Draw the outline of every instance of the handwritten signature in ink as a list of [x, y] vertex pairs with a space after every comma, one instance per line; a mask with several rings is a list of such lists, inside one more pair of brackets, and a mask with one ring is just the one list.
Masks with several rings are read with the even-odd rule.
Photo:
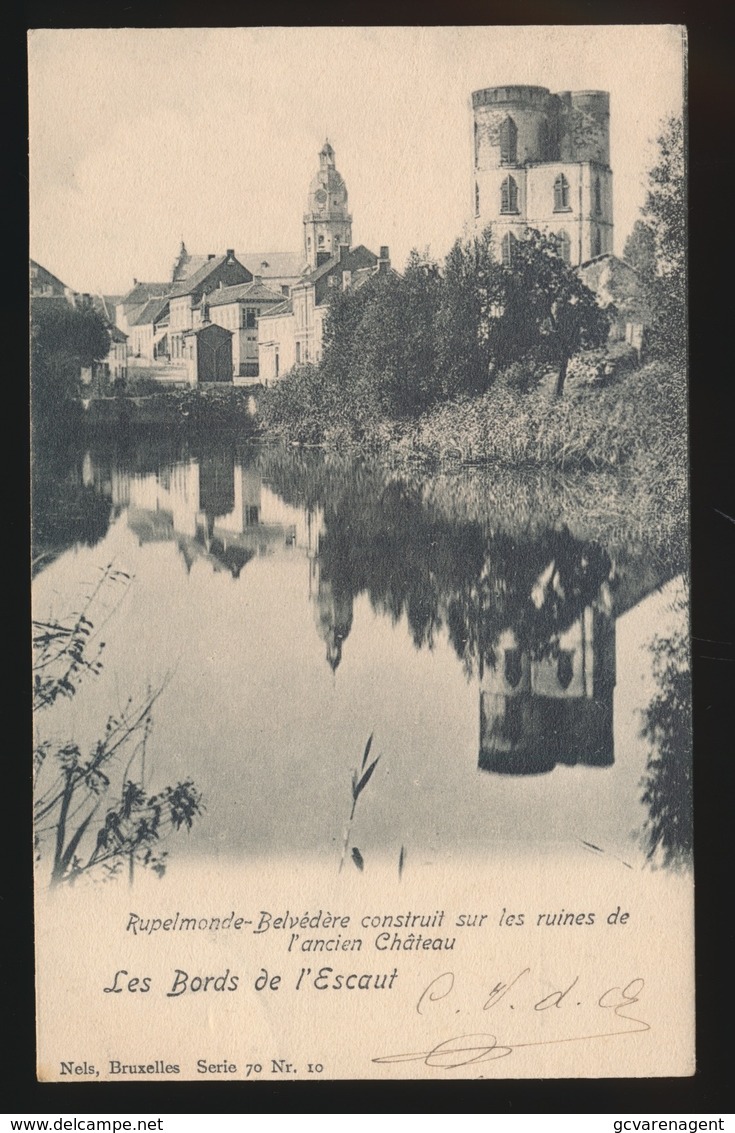
[[[607, 989], [597, 998], [596, 1006], [610, 1013], [604, 1029], [584, 1034], [574, 1034], [566, 1037], [524, 1042], [499, 1042], [496, 1035], [482, 1032], [459, 1035], [441, 1041], [428, 1050], [405, 1052], [376, 1057], [372, 1061], [378, 1064], [421, 1062], [428, 1067], [449, 1069], [496, 1060], [507, 1057], [519, 1049], [588, 1041], [645, 1032], [651, 1029], [647, 1022], [628, 1013], [629, 1009], [639, 1002], [646, 982], [637, 976], [625, 984]], [[426, 1015], [432, 1005], [451, 995], [456, 984], [453, 972], [446, 972], [436, 978], [422, 993], [416, 1005], [418, 1015]], [[490, 1010], [531, 972], [527, 967], [508, 983], [501, 981], [491, 990], [482, 1007], [483, 1011]], [[533, 1010], [539, 1012], [561, 1007], [566, 997], [579, 983], [578, 975], [564, 990], [551, 992], [533, 1004]], [[617, 1020], [626, 1025], [620, 1026], [612, 1020]]]

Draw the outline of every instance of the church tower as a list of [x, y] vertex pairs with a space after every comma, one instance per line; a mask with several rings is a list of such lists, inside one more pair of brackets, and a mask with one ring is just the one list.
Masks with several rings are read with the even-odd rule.
[[304, 250], [308, 269], [313, 270], [333, 255], [339, 255], [339, 245], [352, 245], [351, 217], [348, 211], [348, 195], [344, 180], [336, 169], [334, 150], [327, 139], [319, 155], [319, 169], [310, 184], [306, 211], [304, 215]]

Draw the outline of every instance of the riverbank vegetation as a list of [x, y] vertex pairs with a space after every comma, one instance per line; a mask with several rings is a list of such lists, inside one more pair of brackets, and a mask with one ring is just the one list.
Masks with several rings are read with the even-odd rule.
[[663, 124], [642, 215], [626, 246], [626, 255], [638, 273], [645, 302], [653, 312], [643, 368], [634, 350], [606, 341], [614, 307], [604, 307], [560, 255], [555, 237], [529, 230], [500, 261], [490, 228], [476, 238], [457, 241], [442, 266], [414, 251], [402, 274], [375, 274], [361, 288], [334, 292], [326, 325], [324, 357], [319, 364], [303, 364], [258, 397], [259, 422], [265, 436], [293, 443], [386, 450], [430, 462], [452, 461], [550, 467], [555, 469], [620, 470], [647, 477], [673, 470], [682, 482], [686, 460], [682, 436], [685, 419], [685, 194], [682, 122], [677, 119]]
[[77, 695], [82, 685], [101, 676], [105, 644], [92, 620], [102, 592], [127, 587], [131, 578], [110, 564], [101, 571], [100, 577], [81, 609], [65, 618], [33, 619], [33, 709], [37, 727], [33, 753], [34, 797], [34, 826], [37, 861], [49, 863], [51, 887], [78, 882], [82, 877], [106, 881], [125, 873], [132, 884], [136, 868], [150, 869], [160, 877], [166, 872], [166, 839], [177, 832], [190, 829], [203, 810], [201, 795], [191, 778], [154, 792], [150, 788], [151, 768], [146, 766], [147, 746], [152, 727], [152, 709], [163, 688], [148, 691], [137, 701], [130, 697], [119, 710], [107, 718], [98, 738], [85, 749], [71, 734], [65, 738], [57, 720], [59, 707]]

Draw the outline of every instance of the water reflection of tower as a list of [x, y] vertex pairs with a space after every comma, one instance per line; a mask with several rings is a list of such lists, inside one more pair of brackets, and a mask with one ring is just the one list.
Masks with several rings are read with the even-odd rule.
[[326, 659], [333, 672], [339, 667], [342, 657], [342, 647], [352, 628], [353, 616], [353, 597], [351, 592], [345, 587], [335, 583], [325, 575], [318, 556], [313, 560], [312, 575], [316, 582], [316, 593], [310, 588], [314, 605], [315, 621], [319, 635], [326, 645]]
[[480, 680], [480, 729], [479, 768], [506, 774], [537, 774], [552, 770], [558, 763], [607, 766], [613, 763], [613, 696], [615, 684], [615, 625], [611, 613], [589, 605], [577, 620], [559, 637], [558, 646], [547, 656], [536, 658], [519, 648], [514, 631], [508, 628], [501, 636], [497, 646], [495, 667], [485, 665]]
[[211, 537], [216, 519], [228, 515], [233, 511], [235, 503], [234, 468], [233, 454], [225, 450], [208, 453], [199, 460], [199, 509], [205, 518], [208, 533]]
[[628, 557], [623, 553], [612, 566], [609, 583], [603, 583], [595, 600], [587, 604], [575, 621], [559, 637], [555, 647], [533, 655], [519, 648], [514, 630], [508, 627], [500, 637], [495, 650], [495, 666], [485, 665], [480, 674], [480, 735], [478, 764], [481, 769], [506, 774], [537, 774], [552, 770], [558, 763], [570, 765], [609, 766], [614, 762], [613, 719], [613, 698], [616, 679], [616, 620], [672, 578], [672, 571], [658, 561]]

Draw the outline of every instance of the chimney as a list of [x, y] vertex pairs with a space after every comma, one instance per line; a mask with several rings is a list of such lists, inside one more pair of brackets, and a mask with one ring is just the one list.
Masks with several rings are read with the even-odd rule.
[[223, 286], [223, 281], [220, 279], [218, 283], [218, 290], [222, 290], [224, 285]]
[[338, 256], [339, 260], [343, 260], [349, 251], [349, 244], [339, 243], [339, 254]]
[[342, 272], [342, 290], [344, 291], [348, 289], [351, 285], [352, 277], [352, 272], [347, 270]]
[[137, 286], [138, 282], [137, 278], [133, 278], [133, 285], [134, 287]]
[[379, 273], [384, 274], [390, 269], [389, 246], [380, 246], [380, 256], [378, 260], [377, 269]]
[[229, 258], [234, 258], [235, 255], [234, 248], [226, 249], [226, 253]]
[[215, 258], [216, 258], [214, 253], [210, 254], [208, 254], [207, 258], [209, 262]]

